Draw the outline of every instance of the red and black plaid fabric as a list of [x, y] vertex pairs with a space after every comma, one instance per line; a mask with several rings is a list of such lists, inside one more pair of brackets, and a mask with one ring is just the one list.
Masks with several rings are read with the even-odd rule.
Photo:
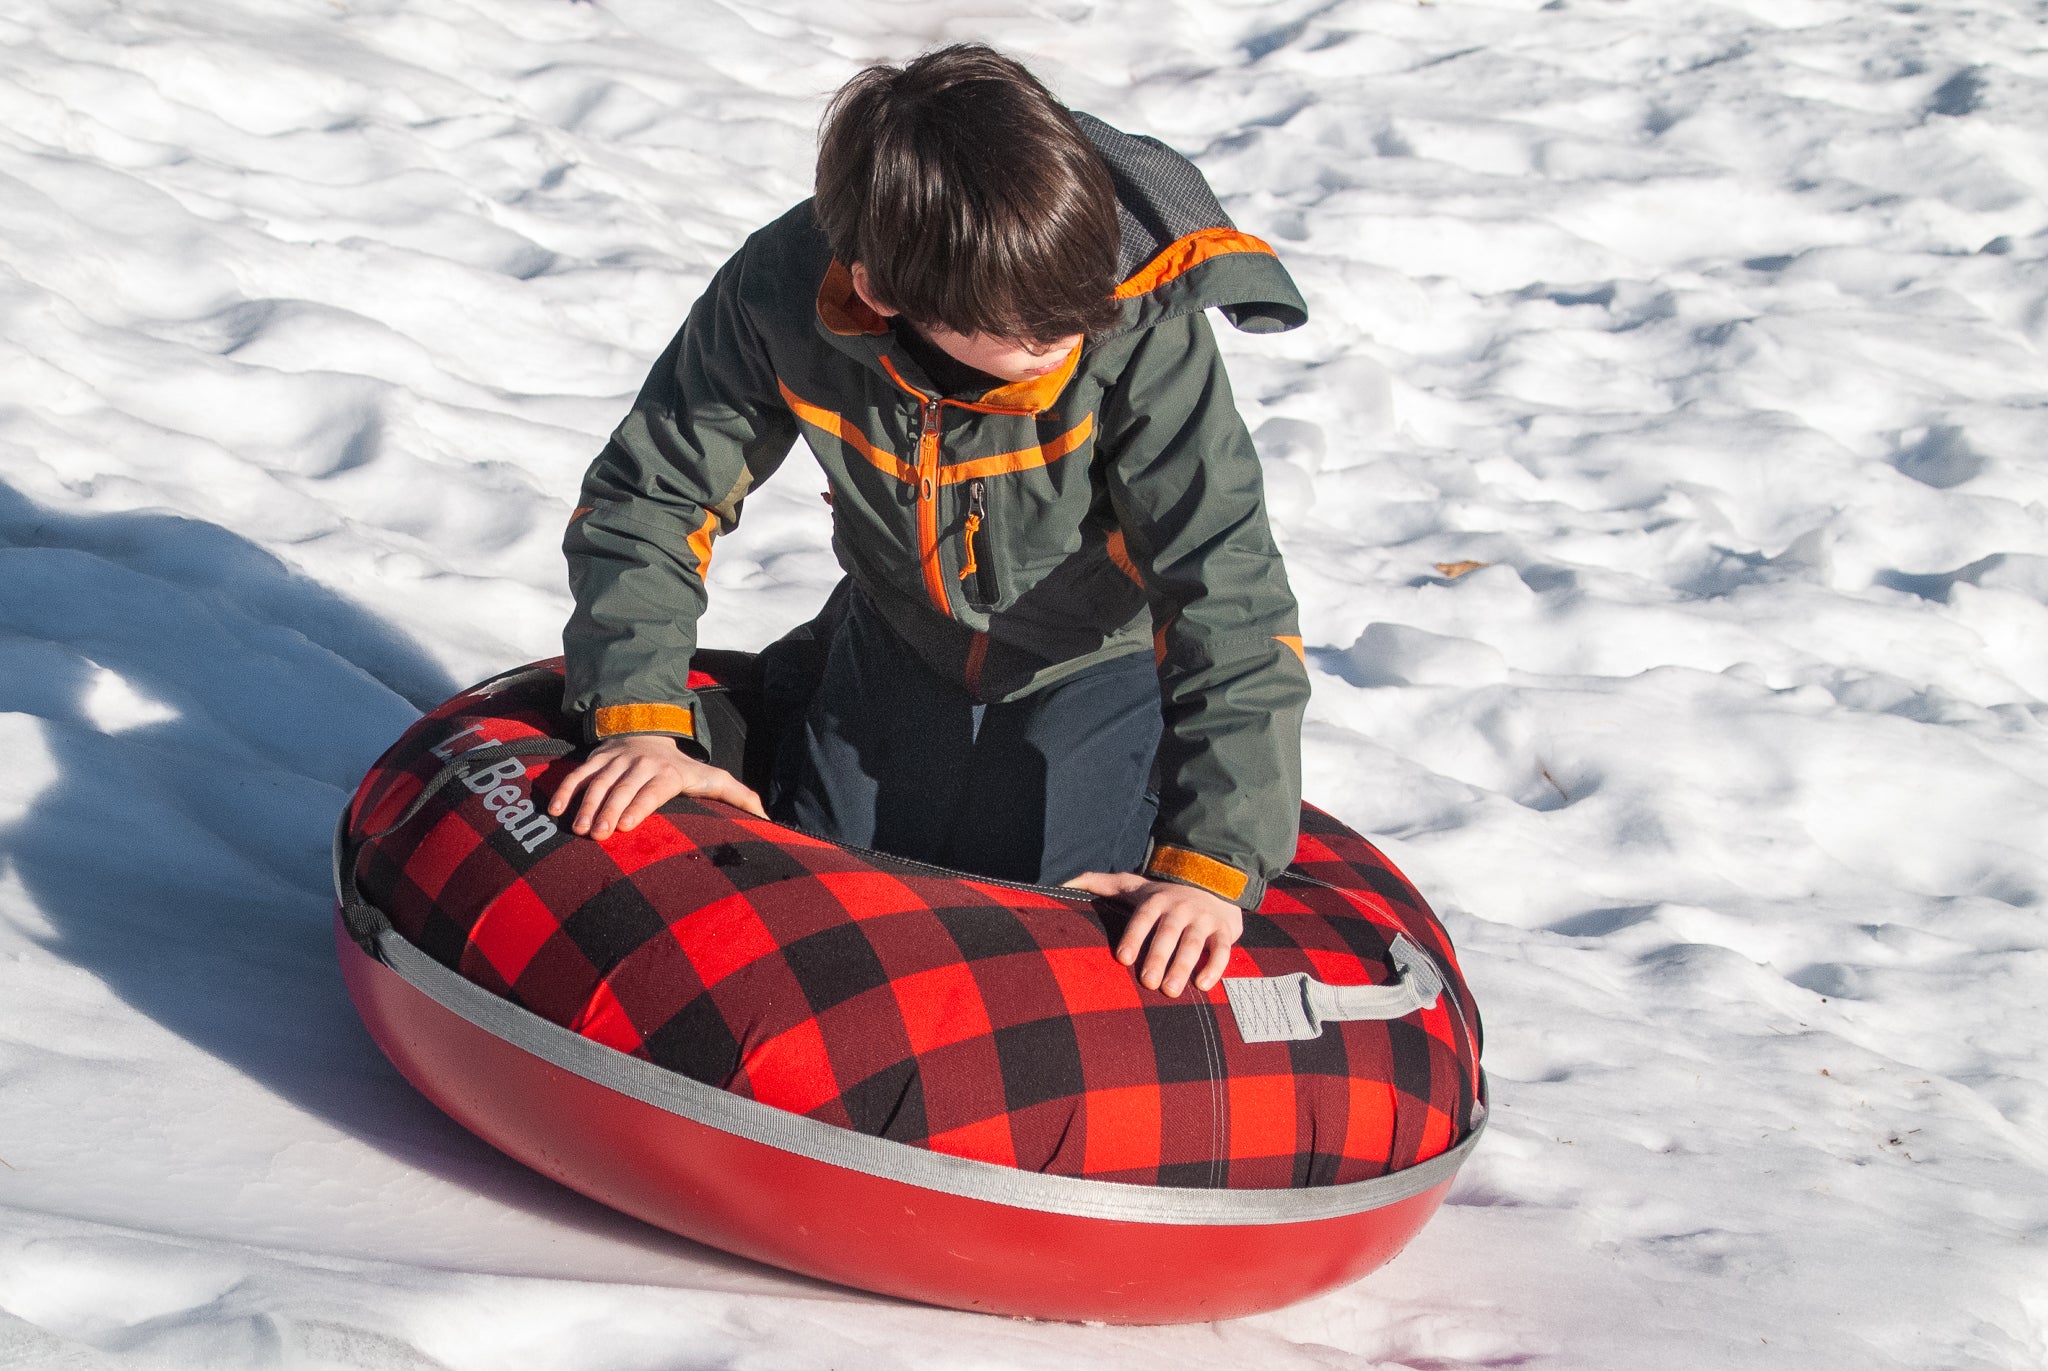
[[397, 823], [448, 761], [430, 750], [573, 736], [556, 672], [541, 669], [465, 692], [414, 726], [369, 772], [350, 809], [360, 891], [411, 942], [469, 979], [576, 1033], [744, 1097], [909, 1145], [1032, 1171], [1158, 1186], [1280, 1188], [1344, 1184], [1400, 1170], [1449, 1149], [1473, 1124], [1480, 1023], [1444, 930], [1414, 889], [1367, 841], [1307, 806], [1297, 860], [1246, 921], [1228, 976], [1308, 974], [1337, 986], [1387, 982], [1389, 942], [1403, 931], [1437, 960], [1448, 987], [1434, 1007], [1397, 1020], [1329, 1023], [1315, 1040], [1245, 1044], [1221, 988], [1174, 999], [1146, 989], [1110, 954], [1118, 921], [1091, 904], [859, 854], [715, 803], [678, 799], [637, 829], [602, 843], [541, 827], [521, 806], [545, 799], [571, 759], [535, 759], [501, 785], [447, 784]]

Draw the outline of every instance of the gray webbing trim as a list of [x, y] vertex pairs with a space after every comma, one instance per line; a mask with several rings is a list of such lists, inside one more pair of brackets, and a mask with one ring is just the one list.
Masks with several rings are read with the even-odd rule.
[[1215, 1226], [1304, 1223], [1362, 1213], [1422, 1194], [1454, 1176], [1485, 1131], [1486, 1113], [1476, 1101], [1472, 1129], [1453, 1149], [1389, 1176], [1344, 1185], [1282, 1190], [1240, 1190], [1155, 1187], [1043, 1174], [947, 1155], [852, 1131], [743, 1098], [584, 1038], [494, 994], [430, 958], [395, 931], [384, 914], [355, 893], [345, 808], [335, 834], [333, 876], [345, 918], [360, 944], [415, 989], [489, 1034], [596, 1084], [680, 1117], [747, 1140], [870, 1176], [974, 1200], [1079, 1217], [1138, 1223]]
[[1087, 1218], [1170, 1225], [1246, 1225], [1308, 1222], [1357, 1214], [1419, 1195], [1455, 1175], [1483, 1131], [1483, 1121], [1452, 1150], [1390, 1176], [1339, 1186], [1281, 1190], [1220, 1190], [1153, 1187], [1041, 1174], [942, 1154], [837, 1127], [734, 1095], [614, 1050], [553, 1024], [459, 976], [414, 947], [386, 924], [377, 941], [379, 957], [414, 988], [483, 1030], [580, 1077], [668, 1112], [732, 1135], [859, 1173], [974, 1200]]
[[1388, 957], [1398, 975], [1395, 983], [1383, 986], [1333, 986], [1302, 973], [1271, 977], [1226, 978], [1223, 983], [1239, 1031], [1246, 1043], [1315, 1039], [1331, 1021], [1397, 1019], [1435, 1004], [1444, 987], [1442, 974], [1430, 956], [1404, 934], [1397, 934], [1389, 948]]

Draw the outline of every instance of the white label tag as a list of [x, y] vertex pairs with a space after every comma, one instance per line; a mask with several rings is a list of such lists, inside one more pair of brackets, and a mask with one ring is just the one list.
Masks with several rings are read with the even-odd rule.
[[1319, 1035], [1320, 1027], [1310, 1016], [1303, 993], [1306, 974], [1296, 974], [1266, 978], [1230, 978], [1223, 982], [1232, 1013], [1244, 1042], [1249, 1043], [1312, 1039]]

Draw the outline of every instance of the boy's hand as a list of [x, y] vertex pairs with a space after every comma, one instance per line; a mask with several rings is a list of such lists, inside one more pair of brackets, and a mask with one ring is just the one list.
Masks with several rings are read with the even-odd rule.
[[639, 734], [607, 739], [565, 777], [548, 804], [548, 814], [558, 817], [567, 811], [581, 789], [582, 801], [571, 826], [574, 833], [604, 840], [617, 831], [630, 831], [667, 801], [680, 794], [718, 799], [762, 818], [767, 817], [756, 793], [723, 770], [684, 754], [671, 736]]
[[1135, 965], [1149, 934], [1151, 941], [1138, 977], [1144, 986], [1177, 998], [1193, 974], [1197, 990], [1210, 991], [1223, 975], [1231, 948], [1243, 931], [1243, 910], [1210, 892], [1182, 884], [1154, 881], [1136, 873], [1085, 872], [1064, 884], [1098, 896], [1119, 898], [1132, 912], [1114, 954], [1126, 966]]

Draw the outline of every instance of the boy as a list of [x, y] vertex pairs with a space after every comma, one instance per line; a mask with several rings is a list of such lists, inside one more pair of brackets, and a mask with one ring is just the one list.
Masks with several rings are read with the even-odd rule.
[[830, 480], [835, 552], [849, 577], [813, 630], [824, 638], [823, 679], [784, 743], [771, 796], [777, 819], [843, 841], [1010, 880], [1071, 883], [1131, 910], [1116, 953], [1152, 989], [1212, 988], [1267, 878], [1292, 859], [1299, 810], [1301, 718], [1308, 690], [1294, 603], [1263, 512], [1258, 466], [1202, 311], [1216, 306], [1240, 329], [1268, 333], [1303, 323], [1306, 307], [1267, 245], [1234, 230], [1195, 167], [1166, 148], [1064, 109], [1023, 67], [981, 45], [960, 45], [861, 73], [835, 97], [821, 137], [816, 196], [757, 233], [716, 276], [589, 473], [565, 542], [577, 608], [565, 631], [568, 701], [597, 747], [560, 786], [549, 808], [599, 840], [631, 828], [676, 794], [707, 795], [764, 815], [759, 796], [707, 760], [705, 723], [686, 682], [713, 538], [737, 523], [742, 499], [804, 435]]

